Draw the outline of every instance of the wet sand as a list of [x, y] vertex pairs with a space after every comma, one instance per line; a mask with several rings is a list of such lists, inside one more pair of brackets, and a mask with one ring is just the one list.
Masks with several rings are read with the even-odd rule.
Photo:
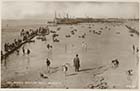
[[[125, 24], [129, 25], [138, 29], [135, 23], [126, 23], [122, 24], [114, 23], [115, 24], [107, 23], [86, 23], [88, 24], [82, 23], [84, 24], [72, 25], [60, 25], [56, 27], [50, 27], [51, 30], [55, 30], [59, 34], [58, 39], [61, 41], [55, 44], [52, 40], [52, 34], [46, 36], [47, 41], [42, 41], [35, 38], [32, 40], [35, 40], [35, 43], [31, 43], [25, 44], [25, 49], [30, 49], [32, 53], [28, 56], [22, 54], [22, 50], [20, 48], [20, 55], [17, 56], [15, 52], [7, 58], [7, 62], [6, 66], [2, 65], [1, 71], [2, 77], [1, 76], [2, 82], [8, 81], [9, 82], [13, 81], [15, 82], [19, 82], [18, 84], [22, 88], [90, 88], [90, 85], [99, 85], [102, 81], [107, 83], [107, 88], [125, 89], [126, 88], [137, 88], [138, 84], [138, 63], [137, 65], [138, 58], [138, 54], [133, 54], [132, 46], [133, 44], [138, 47], [139, 40], [137, 34], [131, 37], [129, 31], [125, 26]], [[80, 72], [74, 72], [73, 59], [77, 53], [79, 55], [81, 67], [80, 68]], [[120, 63], [118, 68], [111, 68], [111, 61], [114, 59], [118, 59]], [[46, 60], [48, 56], [51, 61], [50, 73], [47, 73]], [[68, 71], [65, 76], [64, 72], [62, 70], [62, 65], [68, 63]], [[82, 41], [85, 41], [87, 44], [87, 52], [82, 46]], [[133, 75], [128, 77], [127, 70], [133, 69]], [[47, 43], [54, 45], [51, 51], [47, 49]], [[92, 30], [98, 31], [102, 31], [101, 35], [94, 34]], [[83, 34], [86, 33], [85, 39], [78, 38], [78, 36]], [[77, 29], [77, 32], [73, 35], [69, 32], [74, 29]], [[47, 75], [47, 79], [41, 78], [40, 73]], [[70, 33], [71, 37], [69, 39], [64, 36]], [[56, 28], [61, 27], [59, 31]], [[90, 24], [91, 28], [88, 28]], [[121, 34], [117, 34], [118, 31]], [[31, 82], [33, 83], [26, 83]], [[91, 30], [91, 32], [88, 31]]]

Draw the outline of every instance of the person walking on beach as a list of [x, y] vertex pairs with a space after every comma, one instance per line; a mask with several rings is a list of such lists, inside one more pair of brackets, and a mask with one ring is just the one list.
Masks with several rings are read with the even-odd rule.
[[74, 62], [75, 72], [79, 72], [80, 64], [80, 60], [78, 56], [78, 54], [76, 54], [76, 56], [73, 61]]
[[50, 65], [51, 63], [49, 59], [47, 57], [46, 61], [47, 69], [48, 73], [50, 73]]

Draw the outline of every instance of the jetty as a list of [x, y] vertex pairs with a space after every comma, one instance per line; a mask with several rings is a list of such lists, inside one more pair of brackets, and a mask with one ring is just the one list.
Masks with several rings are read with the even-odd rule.
[[129, 30], [130, 33], [133, 33], [139, 36], [139, 32], [131, 27], [127, 25], [125, 25]]
[[49, 33], [49, 28], [48, 27], [46, 28], [41, 28], [34, 31], [33, 30], [33, 34], [32, 32], [25, 40], [24, 37], [22, 41], [21, 39], [21, 42], [17, 45], [11, 49], [7, 51], [5, 51], [4, 55], [2, 52], [1, 54], [1, 58], [2, 60], [7, 58], [9, 55], [13, 53], [17, 50], [23, 45], [30, 42], [33, 42], [32, 39], [37, 36], [42, 36], [50, 34]]

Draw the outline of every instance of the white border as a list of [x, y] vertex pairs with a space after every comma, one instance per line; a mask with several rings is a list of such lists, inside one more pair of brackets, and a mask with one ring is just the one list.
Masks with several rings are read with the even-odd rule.
[[[104, 89], [106, 90], [98, 89], [58, 89], [60, 88], [56, 89], [49, 89], [45, 88], [45, 89], [40, 88], [39, 90], [39, 88], [35, 89], [37, 88], [33, 89], [32, 88], [26, 89], [23, 88], [19, 89], [9, 89], [5, 88], [7, 89], [1, 89], [0, 87], [0, 90], [6, 91], [9, 90], [17, 91], [22, 90], [22, 91], [26, 90], [31, 91], [35, 90], [40, 91], [44, 90], [51, 91], [76, 91], [74, 90], [79, 91], [119, 91], [117, 90], [124, 91], [140, 91], [140, 78], [139, 81], [139, 88], [137, 89]], [[140, 4], [140, 0], [0, 0], [0, 17], [1, 15], [2, 8], [1, 10], [2, 6], [1, 8], [2, 5], [2, 2], [5, 1], [80, 1], [85, 2], [89, 1], [104, 2], [139, 2], [139, 4]], [[0, 32], [0, 50], [1, 48], [1, 30]], [[140, 5], [139, 6], [139, 17], [140, 15]], [[1, 29], [1, 21], [0, 22], [0, 31]], [[1, 74], [1, 66], [0, 68], [0, 76]], [[139, 30], [140, 28], [140, 22], [139, 24]], [[139, 73], [139, 79], [140, 77], [140, 72]], [[1, 75], [0, 78], [1, 80]], [[0, 84], [1, 86], [1, 81]], [[139, 69], [140, 70], [140, 66]], [[1, 20], [1, 17], [0, 18]], [[140, 38], [139, 39], [140, 41]]]

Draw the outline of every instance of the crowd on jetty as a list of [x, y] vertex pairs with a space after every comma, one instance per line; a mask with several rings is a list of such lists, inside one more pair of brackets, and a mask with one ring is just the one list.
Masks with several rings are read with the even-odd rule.
[[5, 58], [6, 57], [12, 52], [17, 51], [18, 53], [18, 48], [21, 46], [23, 46], [21, 45], [27, 42], [31, 42], [31, 39], [37, 35], [41, 34], [45, 34], [48, 33], [46, 34], [50, 33], [47, 31], [49, 30], [48, 27], [49, 26], [45, 27], [39, 27], [39, 28], [35, 30], [31, 29], [28, 30], [22, 29], [20, 33], [20, 38], [16, 39], [13, 39], [15, 40], [11, 43], [8, 42], [4, 43], [4, 50], [2, 51], [1, 49], [1, 59]]
[[20, 45], [22, 42], [22, 40], [20, 39], [16, 40], [16, 38], [13, 43], [9, 43], [9, 42], [4, 44], [4, 50], [6, 53], [9, 52]]

